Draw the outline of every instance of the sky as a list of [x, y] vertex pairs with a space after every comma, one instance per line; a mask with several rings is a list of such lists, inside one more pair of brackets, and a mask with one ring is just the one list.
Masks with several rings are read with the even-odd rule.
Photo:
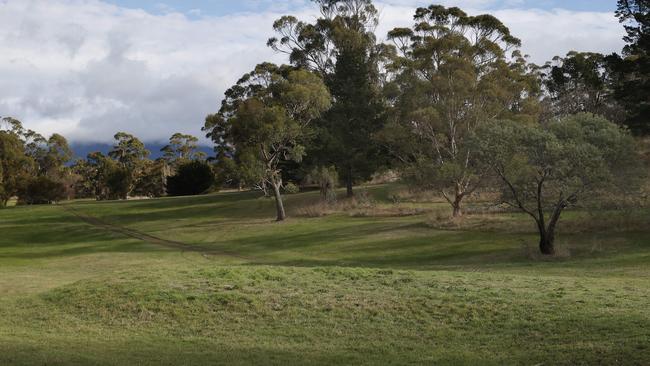
[[[217, 111], [224, 91], [258, 63], [265, 61], [282, 63], [287, 59], [266, 47], [266, 40], [273, 35], [272, 22], [282, 15], [293, 14], [306, 21], [315, 20], [317, 12], [309, 0], [0, 0], [0, 116], [12, 116], [43, 135], [61, 133], [74, 143], [110, 143], [115, 132], [122, 131], [134, 134], [146, 142], [161, 143], [177, 131], [202, 137], [201, 127], [206, 115]], [[556, 55], [563, 55], [572, 50], [608, 53], [621, 51], [624, 31], [614, 15], [616, 0], [428, 0], [375, 0], [382, 17], [378, 33], [380, 40], [394, 26], [411, 26], [415, 8], [433, 3], [460, 7], [471, 14], [491, 13], [501, 19], [523, 43], [522, 50], [535, 63], [542, 64]]]

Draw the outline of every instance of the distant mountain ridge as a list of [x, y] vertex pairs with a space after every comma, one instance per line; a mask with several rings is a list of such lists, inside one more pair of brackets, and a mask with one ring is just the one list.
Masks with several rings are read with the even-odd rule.
[[[72, 143], [70, 146], [74, 154], [74, 159], [80, 158], [85, 159], [89, 153], [96, 152], [98, 151], [106, 155], [112, 148], [113, 144], [101, 144], [97, 143], [93, 144], [82, 144]], [[153, 143], [145, 143], [146, 148], [152, 153], [148, 156], [152, 159], [156, 159], [162, 157], [163, 153], [160, 150], [167, 144]], [[205, 153], [209, 156], [213, 156], [214, 154], [212, 147], [206, 146], [199, 146], [198, 150]]]

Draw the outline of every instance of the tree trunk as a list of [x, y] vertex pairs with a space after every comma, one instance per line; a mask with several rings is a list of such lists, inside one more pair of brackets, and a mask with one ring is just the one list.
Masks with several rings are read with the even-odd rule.
[[457, 218], [463, 216], [462, 203], [463, 196], [456, 196], [456, 197], [453, 204], [452, 203], [453, 211], [453, 217]]
[[348, 177], [346, 180], [347, 197], [350, 198], [354, 197], [353, 184], [351, 177]]
[[555, 242], [555, 236], [553, 232], [550, 232], [544, 229], [540, 229], [540, 250], [543, 255], [554, 255], [555, 253], [554, 240]]
[[347, 195], [348, 198], [352, 198], [354, 196], [353, 185], [353, 171], [351, 166], [347, 166], [347, 173], [345, 179], [346, 183]]
[[462, 190], [458, 184], [455, 189], [454, 197], [454, 201], [450, 204], [452, 204], [453, 212], [453, 217], [455, 218], [463, 217], [462, 202], [465, 196], [465, 194]]
[[277, 216], [277, 221], [283, 221], [286, 219], [286, 215], [285, 210], [283, 204], [281, 193], [280, 191], [281, 183], [273, 182], [272, 184], [274, 192], [276, 204]]
[[555, 230], [557, 223], [559, 219], [561, 210], [557, 211], [557, 209], [552, 216], [549, 223], [547, 227], [544, 225], [544, 220], [538, 221], [538, 228], [540, 236], [540, 244], [539, 242], [540, 252], [544, 255], [555, 255]]

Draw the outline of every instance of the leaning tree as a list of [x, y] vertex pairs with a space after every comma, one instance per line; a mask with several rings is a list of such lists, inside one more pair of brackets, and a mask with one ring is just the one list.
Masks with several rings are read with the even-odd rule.
[[254, 71], [243, 76], [236, 85], [229, 89], [218, 113], [207, 117], [204, 129], [217, 145], [218, 159], [235, 162], [238, 167], [239, 175], [264, 186], [269, 185], [273, 188], [277, 211], [277, 220], [282, 222], [286, 217], [281, 192], [283, 186], [282, 173], [282, 165], [288, 161], [300, 162], [305, 154], [305, 145], [311, 135], [310, 124], [330, 107], [331, 100], [329, 92], [320, 77], [311, 72], [290, 67], [264, 63], [256, 67]]

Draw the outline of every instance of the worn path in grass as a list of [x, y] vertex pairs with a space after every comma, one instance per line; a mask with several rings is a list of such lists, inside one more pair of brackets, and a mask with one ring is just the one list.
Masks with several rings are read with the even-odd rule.
[[204, 255], [223, 256], [246, 260], [254, 260], [254, 258], [227, 251], [217, 250], [176, 241], [161, 238], [132, 229], [110, 223], [90, 215], [82, 213], [68, 205], [61, 205], [63, 209], [87, 224], [112, 232], [143, 241], [152, 244], [172, 249], [177, 249], [183, 251], [187, 251], [198, 252]]
[[286, 196], [291, 219], [284, 223], [273, 222], [273, 202], [253, 193], [224, 193], [207, 196], [121, 202], [74, 202], [67, 207], [47, 206], [0, 209], [0, 365], [291, 365], [295, 364], [416, 365], [649, 365], [650, 358], [650, 230], [618, 224], [628, 219], [648, 219], [648, 212], [636, 212], [628, 217], [597, 216], [599, 228], [580, 226], [581, 212], [569, 212], [563, 219], [559, 243], [569, 249], [569, 256], [545, 261], [529, 257], [522, 249], [522, 242], [535, 246], [536, 235], [527, 217], [516, 214], [467, 216], [462, 227], [449, 226], [434, 213], [408, 215], [412, 207], [449, 211], [447, 206], [434, 202], [391, 202], [391, 186], [367, 188], [376, 204], [314, 217], [301, 209], [319, 199], [317, 192]]

